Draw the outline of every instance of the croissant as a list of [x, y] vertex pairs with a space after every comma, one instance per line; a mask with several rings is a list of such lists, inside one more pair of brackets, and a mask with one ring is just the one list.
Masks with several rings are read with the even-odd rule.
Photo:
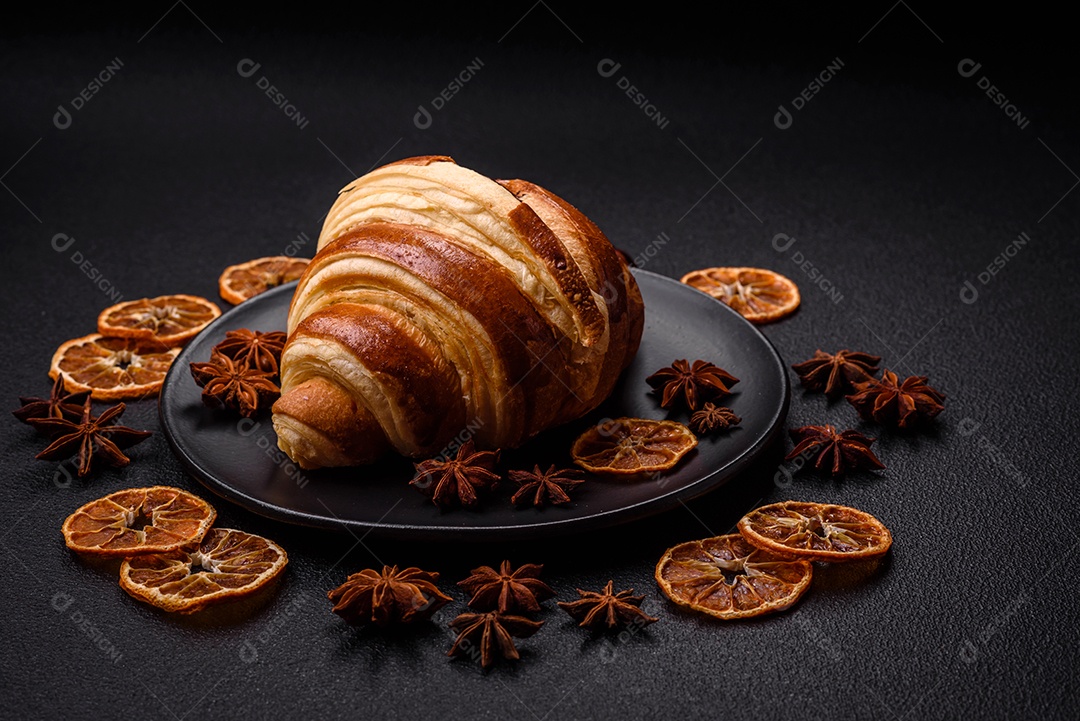
[[537, 185], [521, 180], [496, 181], [460, 166], [446, 156], [423, 156], [390, 163], [355, 180], [342, 190], [323, 223], [317, 253], [296, 287], [288, 317], [288, 340], [281, 357], [281, 396], [272, 409], [279, 447], [303, 468], [368, 464], [391, 451], [410, 457], [432, 456], [467, 437], [486, 448], [515, 447], [544, 430], [582, 416], [605, 399], [638, 350], [645, 312], [639, 289], [622, 258], [599, 229], [572, 205]]

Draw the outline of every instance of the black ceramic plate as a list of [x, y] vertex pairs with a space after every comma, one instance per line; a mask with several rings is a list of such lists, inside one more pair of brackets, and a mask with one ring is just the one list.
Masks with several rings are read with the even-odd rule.
[[294, 284], [279, 287], [246, 302], [217, 319], [182, 351], [165, 380], [159, 401], [163, 429], [175, 452], [196, 478], [214, 492], [254, 512], [286, 522], [332, 528], [344, 527], [410, 539], [520, 539], [581, 531], [637, 519], [666, 510], [724, 484], [762, 452], [781, 429], [790, 399], [786, 368], [768, 340], [738, 314], [712, 298], [672, 279], [649, 272], [634, 270], [647, 308], [641, 349], [607, 402], [587, 417], [539, 435], [525, 447], [503, 454], [503, 468], [531, 468], [535, 465], [570, 464], [569, 449], [576, 435], [603, 417], [688, 418], [666, 413], [643, 379], [678, 358], [711, 360], [742, 380], [724, 401], [744, 420], [728, 433], [706, 438], [676, 468], [654, 479], [633, 481], [592, 478], [575, 490], [571, 505], [541, 508], [514, 508], [509, 501], [514, 485], [508, 480], [476, 510], [441, 510], [407, 482], [414, 476], [412, 463], [396, 457], [370, 467], [302, 471], [278, 450], [269, 414], [245, 420], [205, 407], [189, 370], [189, 363], [208, 360], [212, 348], [230, 329], [284, 330]]

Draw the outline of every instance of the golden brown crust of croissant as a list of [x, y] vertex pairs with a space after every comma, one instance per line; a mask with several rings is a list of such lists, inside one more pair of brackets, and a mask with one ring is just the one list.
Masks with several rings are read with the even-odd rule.
[[524, 181], [494, 181], [457, 166], [444, 155], [401, 160], [356, 180], [344, 189], [327, 218], [318, 252], [299, 283], [289, 314], [289, 340], [282, 358], [282, 397], [273, 409], [281, 447], [303, 466], [367, 464], [389, 448], [410, 456], [431, 456], [466, 426], [481, 446], [515, 446], [544, 429], [579, 417], [603, 401], [636, 352], [643, 324], [643, 305], [634, 279], [600, 230], [573, 206], [543, 188]]
[[324, 377], [314, 377], [295, 386], [274, 405], [274, 424], [278, 434], [280, 447], [303, 467], [360, 465], [374, 462], [390, 448], [378, 422], [363, 406], [359, 406], [342, 386]]
[[[590, 286], [598, 290], [606, 304], [610, 334], [608, 342], [613, 351], [607, 353], [598, 378], [599, 391], [605, 398], [614, 386], [618, 376], [631, 362], [641, 339], [644, 305], [637, 285], [621, 258], [599, 228], [575, 207], [560, 197], [533, 183], [516, 180], [498, 181], [523, 202], [529, 204], [548, 226], [573, 249], [573, 255], [588, 277]], [[634, 349], [628, 353], [620, 349]]]
[[493, 180], [438, 156], [425, 156], [417, 163], [400, 161], [379, 168], [357, 179], [344, 188], [326, 217], [319, 241], [319, 248], [359, 224], [371, 222], [402, 222], [447, 233], [460, 243], [471, 245], [474, 249], [511, 262], [528, 259], [533, 280], [566, 305], [565, 312], [551, 319], [586, 349], [596, 343], [605, 331], [604, 319], [578, 267], [565, 248], [530, 208]]

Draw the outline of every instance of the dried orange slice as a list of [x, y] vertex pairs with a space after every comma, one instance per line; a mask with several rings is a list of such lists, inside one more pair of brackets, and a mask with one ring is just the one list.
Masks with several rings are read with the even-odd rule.
[[70, 392], [90, 391], [93, 398], [99, 400], [116, 400], [152, 396], [158, 393], [168, 370], [181, 348], [162, 346], [157, 340], [105, 337], [96, 333], [64, 342], [55, 352], [51, 363], [49, 375], [54, 379], [63, 373], [65, 388]]
[[274, 581], [284, 570], [287, 563], [287, 553], [279, 546], [266, 538], [232, 529], [216, 528], [207, 533], [197, 548], [166, 553], [134, 556], [123, 561], [120, 571], [120, 585], [129, 595], [169, 612], [192, 614], [212, 605], [250, 596]]
[[121, 302], [102, 311], [98, 318], [98, 332], [105, 336], [156, 340], [164, 347], [182, 345], [195, 336], [212, 321], [221, 315], [221, 310], [216, 304], [202, 297], [182, 294], [175, 294]]
[[811, 562], [781, 559], [752, 545], [738, 533], [679, 544], [665, 552], [656, 568], [655, 577], [663, 593], [675, 603], [724, 620], [747, 618], [784, 610], [796, 602], [808, 590], [812, 575]]
[[222, 298], [235, 305], [277, 286], [299, 279], [311, 260], [286, 256], [271, 256], [257, 259], [227, 267], [219, 278], [219, 291]]
[[161, 486], [119, 491], [83, 505], [65, 520], [62, 529], [67, 547], [77, 552], [97, 556], [131, 556], [137, 554], [167, 552], [198, 542], [204, 537], [216, 517], [214, 508], [197, 496], [177, 488]]
[[757, 508], [744, 516], [738, 523], [738, 529], [752, 545], [785, 557], [811, 561], [828, 561], [832, 562], [867, 559], [879, 556], [887, 552], [892, 542], [891, 533], [880, 521], [870, 514], [854, 508], [830, 504], [787, 501]]
[[575, 463], [591, 472], [605, 474], [627, 475], [667, 470], [673, 467], [691, 450], [697, 445], [697, 438], [685, 425], [673, 421], [636, 418], [620, 418], [607, 420], [588, 429], [577, 438], [572, 448], [572, 456]]
[[752, 323], [767, 323], [786, 317], [795, 311], [800, 303], [800, 293], [795, 283], [781, 274], [765, 269], [742, 267], [715, 267], [689, 272], [681, 278], [682, 282], [719, 300], [732, 308]]

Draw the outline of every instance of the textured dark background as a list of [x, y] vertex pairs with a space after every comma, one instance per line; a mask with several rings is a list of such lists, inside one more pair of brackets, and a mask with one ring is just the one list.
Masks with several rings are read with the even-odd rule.
[[[616, 531], [514, 547], [396, 544], [281, 526], [219, 501], [220, 523], [271, 536], [287, 547], [292, 562], [278, 594], [244, 613], [201, 620], [170, 618], [125, 596], [110, 569], [88, 565], [65, 550], [58, 528], [71, 510], [100, 495], [134, 485], [173, 484], [210, 496], [184, 474], [160, 433], [134, 450], [130, 468], [69, 481], [60, 465], [31, 459], [42, 442], [11, 417], [2, 421], [0, 715], [26, 717], [447, 716], [505, 717], [712, 716], [766, 718], [1075, 717], [1077, 649], [1075, 437], [1077, 206], [1080, 158], [1072, 61], [1064, 17], [943, 15], [931, 6], [870, 4], [857, 11], [610, 9], [601, 15], [550, 2], [488, 9], [396, 7], [353, 14], [233, 15], [182, 1], [117, 18], [56, 12], [11, 19], [0, 32], [0, 223], [3, 233], [0, 399], [48, 392], [47, 362], [59, 342], [93, 331], [97, 311], [113, 301], [69, 259], [78, 250], [124, 299], [179, 291], [216, 297], [216, 276], [226, 264], [284, 251], [304, 232], [312, 252], [322, 216], [343, 184], [381, 161], [444, 152], [483, 173], [532, 179], [571, 199], [632, 255], [655, 250], [645, 267], [672, 276], [709, 264], [765, 266], [786, 273], [803, 287], [803, 307], [794, 317], [763, 329], [789, 363], [844, 346], [875, 352], [903, 374], [925, 374], [948, 396], [947, 409], [931, 432], [905, 437], [883, 433], [876, 447], [888, 470], [835, 481], [804, 472], [788, 482], [774, 457], [733, 485], [684, 509]], [[872, 511], [892, 528], [897, 543], [878, 569], [818, 568], [811, 592], [787, 614], [725, 625], [681, 613], [661, 598], [651, 577], [656, 559], [671, 544], [726, 531], [752, 505], [788, 498], [839, 502]], [[464, 606], [452, 584], [473, 566], [503, 559], [544, 562], [546, 577], [564, 599], [609, 580], [643, 593], [660, 622], [626, 639], [590, 638], [555, 608], [540, 634], [521, 643], [522, 661], [484, 673], [465, 661], [447, 661], [447, 621]], [[331, 614], [324, 594], [352, 571], [384, 562], [438, 569], [458, 600], [418, 634], [396, 637], [352, 630]], [[795, 392], [789, 425], [829, 422], [861, 428], [851, 408]], [[412, 117], [476, 57], [483, 67], [422, 130]], [[844, 66], [782, 131], [772, 117], [838, 57]], [[61, 131], [53, 115], [117, 57], [123, 66]], [[986, 75], [1031, 122], [1020, 129], [976, 85]], [[658, 128], [616, 85], [627, 76], [670, 122]], [[268, 77], [308, 122], [299, 129], [255, 84]], [[124, 419], [137, 428], [157, 429], [155, 403], [133, 402]], [[978, 277], [1022, 232], [1031, 239], [985, 284]], [[843, 296], [834, 302], [791, 257], [796, 251]], [[64, 254], [49, 245], [58, 232], [76, 239]], [[235, 70], [245, 57], [262, 64], [250, 79]], [[956, 69], [965, 57], [983, 64], [970, 79]], [[622, 64], [611, 78], [596, 71], [605, 57]], [[782, 253], [772, 243], [780, 232], [797, 240]], [[965, 280], [979, 291], [973, 304], [960, 299]]]

